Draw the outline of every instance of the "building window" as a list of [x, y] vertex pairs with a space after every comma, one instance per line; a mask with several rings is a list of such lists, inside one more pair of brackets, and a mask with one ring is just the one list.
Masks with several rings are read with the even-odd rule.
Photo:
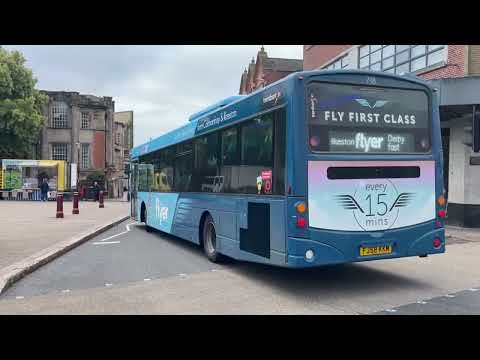
[[67, 115], [68, 107], [66, 103], [62, 102], [54, 102], [52, 106], [52, 110], [51, 125], [52, 128], [67, 128], [68, 126]]
[[86, 169], [90, 168], [90, 144], [81, 144], [81, 161], [82, 168]]
[[419, 71], [428, 67], [443, 62], [446, 48], [446, 45], [364, 45], [359, 48], [359, 68], [364, 69], [378, 71], [382, 71], [399, 74]]
[[121, 135], [118, 131], [115, 135], [116, 135], [115, 142], [115, 144], [120, 145], [121, 145]]
[[348, 60], [348, 56], [346, 55], [342, 57], [324, 67], [324, 69], [330, 69], [328, 70], [335, 69], [343, 69], [348, 68], [350, 64]]
[[62, 160], [67, 161], [68, 159], [68, 144], [64, 143], [55, 143], [57, 144], [52, 144], [51, 151], [52, 151], [51, 155], [51, 159], [54, 160]]
[[94, 119], [96, 126], [100, 126], [98, 125], [101, 124], [102, 119], [102, 115], [101, 112], [96, 111], [94, 114]]
[[81, 115], [81, 127], [82, 129], [86, 129], [90, 128], [90, 122], [89, 113], [87, 112], [82, 112]]

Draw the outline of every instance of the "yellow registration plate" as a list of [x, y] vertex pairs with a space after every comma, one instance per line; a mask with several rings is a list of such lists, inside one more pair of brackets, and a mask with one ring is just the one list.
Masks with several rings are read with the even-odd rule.
[[360, 256], [367, 256], [380, 255], [391, 254], [393, 250], [392, 246], [391, 245], [387, 245], [385, 246], [365, 247], [361, 247], [360, 250]]

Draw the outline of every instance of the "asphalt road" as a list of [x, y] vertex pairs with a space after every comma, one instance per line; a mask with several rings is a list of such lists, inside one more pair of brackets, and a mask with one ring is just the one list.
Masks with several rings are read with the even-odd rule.
[[405, 305], [398, 307], [385, 310], [376, 314], [381, 315], [463, 315], [480, 314], [480, 287], [478, 288], [472, 288], [463, 291], [426, 300], [420, 300], [415, 303]]
[[[4, 292], [0, 299], [20, 296], [27, 297], [49, 293], [55, 291], [64, 291], [116, 285], [125, 283], [155, 279], [184, 274], [190, 274], [207, 271], [216, 268], [216, 265], [208, 261], [203, 255], [199, 247], [177, 238], [164, 234], [146, 232], [143, 225], [128, 220], [122, 223], [42, 267], [15, 284]], [[127, 224], [130, 229], [127, 233]]]
[[478, 266], [480, 243], [458, 242], [447, 248], [447, 254], [428, 257], [424, 259], [410, 258], [300, 270], [287, 269], [233, 261], [220, 265], [209, 263], [199, 247], [186, 241], [159, 232], [147, 233], [143, 225], [134, 224], [129, 220], [115, 227], [44, 266], [16, 283], [0, 296], [0, 313], [227, 313], [358, 314], [480, 314], [480, 270]]

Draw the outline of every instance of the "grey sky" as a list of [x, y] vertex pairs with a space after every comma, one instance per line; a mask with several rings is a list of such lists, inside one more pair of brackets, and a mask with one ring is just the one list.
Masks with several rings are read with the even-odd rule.
[[[134, 110], [135, 127], [135, 146], [185, 123], [189, 115], [221, 99], [238, 93], [241, 73], [260, 48], [260, 45], [207, 45], [185, 46], [77, 46], [55, 46], [33, 45], [31, 46], [4, 46], [8, 49], [16, 49], [21, 51], [27, 59], [27, 66], [31, 67], [38, 81], [38, 89], [74, 91], [101, 96], [112, 96], [115, 102], [116, 111]], [[265, 45], [265, 49], [270, 57], [302, 58], [302, 45]]]

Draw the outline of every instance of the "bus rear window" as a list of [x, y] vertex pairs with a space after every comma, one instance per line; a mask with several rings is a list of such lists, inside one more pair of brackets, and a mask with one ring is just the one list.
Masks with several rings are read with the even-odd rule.
[[430, 126], [427, 94], [419, 90], [412, 90], [348, 85], [344, 84], [312, 83], [307, 87], [307, 119], [309, 126], [309, 146], [313, 152], [358, 153], [425, 153], [430, 151]]

